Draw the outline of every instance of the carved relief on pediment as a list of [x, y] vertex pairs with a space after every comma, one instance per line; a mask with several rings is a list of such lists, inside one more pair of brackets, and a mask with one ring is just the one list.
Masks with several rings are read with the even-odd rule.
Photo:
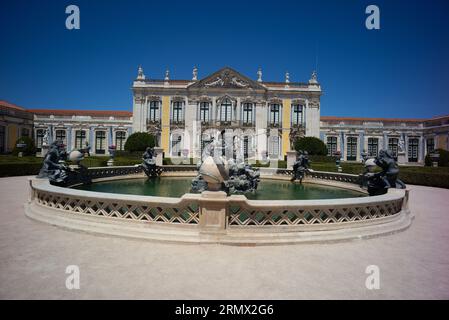
[[191, 85], [190, 88], [201, 88], [205, 89], [212, 88], [221, 88], [244, 89], [264, 89], [264, 87], [252, 80], [240, 74], [234, 70], [230, 68], [224, 68], [211, 75]]

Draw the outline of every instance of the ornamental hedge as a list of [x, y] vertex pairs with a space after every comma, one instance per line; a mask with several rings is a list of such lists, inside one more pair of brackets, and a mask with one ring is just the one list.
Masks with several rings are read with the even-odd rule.
[[21, 151], [23, 156], [30, 156], [35, 154], [36, 150], [34, 142], [34, 140], [29, 137], [21, 137], [16, 141], [12, 154], [17, 156]]
[[303, 150], [301, 151], [306, 151], [311, 155], [315, 155], [326, 156], [327, 154], [327, 148], [323, 141], [318, 138], [314, 137], [302, 137], [295, 140], [294, 147], [296, 151]]
[[[439, 153], [438, 166], [441, 167], [449, 167], [449, 151], [442, 149], [436, 149], [435, 152], [438, 153]], [[430, 155], [426, 155], [425, 160], [425, 165], [428, 166], [432, 166], [433, 164]]]
[[132, 134], [131, 134], [126, 141], [124, 148], [127, 151], [131, 153], [134, 152], [138, 151], [142, 152], [146, 150], [147, 147], [154, 147], [155, 145], [155, 137], [152, 135], [148, 133], [144, 132], [137, 132]]

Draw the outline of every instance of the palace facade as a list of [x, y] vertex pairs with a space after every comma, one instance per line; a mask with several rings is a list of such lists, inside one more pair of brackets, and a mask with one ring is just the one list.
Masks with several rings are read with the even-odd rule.
[[197, 71], [194, 67], [192, 80], [171, 80], [167, 71], [164, 79], [153, 79], [145, 77], [142, 68], [139, 68], [138, 76], [133, 85], [133, 131], [151, 132], [158, 137], [159, 145], [165, 150], [165, 156], [200, 158], [202, 151], [211, 138], [221, 141], [224, 147], [234, 158], [257, 159], [282, 159], [291, 148], [291, 143], [296, 136], [312, 136], [319, 137], [321, 88], [314, 73], [307, 83], [290, 82], [288, 72], [285, 76], [285, 82], [263, 82], [262, 72], [259, 68], [257, 80], [253, 80], [230, 68], [226, 67], [201, 79], [197, 79]]
[[118, 111], [25, 109], [3, 101], [1, 105], [0, 132], [0, 152], [10, 152], [16, 139], [23, 135], [33, 135], [38, 150], [42, 145], [45, 132], [49, 131], [49, 140], [63, 140], [69, 150], [85, 148], [88, 144], [92, 155], [109, 155], [108, 149], [112, 144], [122, 151], [128, 136], [134, 132], [148, 132], [157, 137], [158, 145], [163, 148], [165, 158], [200, 158], [205, 146], [213, 139], [222, 143], [226, 156], [250, 160], [283, 159], [292, 148], [292, 142], [299, 136], [313, 136], [319, 138], [326, 144], [330, 156], [340, 150], [343, 161], [360, 161], [363, 152], [375, 157], [380, 149], [391, 149], [396, 156], [401, 148], [406, 156], [398, 160], [402, 163], [423, 163], [425, 155], [438, 148], [449, 150], [449, 116], [421, 119], [360, 118], [320, 116], [321, 86], [314, 71], [307, 82], [291, 82], [287, 72], [283, 82], [263, 81], [261, 68], [257, 73], [257, 79], [253, 80], [230, 68], [226, 67], [201, 79], [198, 78], [198, 70], [194, 67], [191, 80], [171, 79], [167, 70], [163, 80], [146, 77], [141, 66], [132, 86], [133, 102], [132, 112]]

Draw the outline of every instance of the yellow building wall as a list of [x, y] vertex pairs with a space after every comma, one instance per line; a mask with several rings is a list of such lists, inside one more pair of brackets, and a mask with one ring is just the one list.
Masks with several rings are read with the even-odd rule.
[[284, 99], [283, 102], [282, 126], [282, 155], [285, 156], [290, 149], [290, 141], [289, 137], [290, 133], [291, 115], [291, 100], [289, 99]]
[[444, 149], [446, 150], [447, 148], [447, 135], [443, 134], [445, 135], [440, 134], [442, 135], [438, 135], [437, 148]]
[[17, 125], [10, 124], [9, 126], [8, 124], [8, 143], [7, 147], [8, 151], [12, 151], [18, 138], [17, 132], [18, 130]]
[[161, 139], [161, 146], [166, 154], [167, 157], [169, 151], [170, 131], [170, 97], [168, 96], [163, 96], [162, 99], [162, 111], [161, 124], [162, 128]]

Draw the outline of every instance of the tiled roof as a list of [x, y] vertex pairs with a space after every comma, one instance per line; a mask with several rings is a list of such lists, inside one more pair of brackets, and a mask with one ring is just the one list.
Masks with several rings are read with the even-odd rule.
[[102, 116], [125, 117], [131, 117], [133, 112], [127, 111], [103, 110], [71, 110], [49, 109], [28, 109], [29, 112], [40, 115], [46, 115], [69, 116]]
[[321, 116], [320, 119], [322, 121], [372, 121], [393, 122], [423, 122], [430, 119], [416, 119], [408, 118], [410, 119], [404, 118], [375, 118], [355, 117], [345, 117], [325, 116]]
[[8, 102], [4, 100], [0, 100], [0, 106], [3, 107], [9, 108], [17, 110], [26, 111], [25, 109], [21, 107], [14, 104]]

